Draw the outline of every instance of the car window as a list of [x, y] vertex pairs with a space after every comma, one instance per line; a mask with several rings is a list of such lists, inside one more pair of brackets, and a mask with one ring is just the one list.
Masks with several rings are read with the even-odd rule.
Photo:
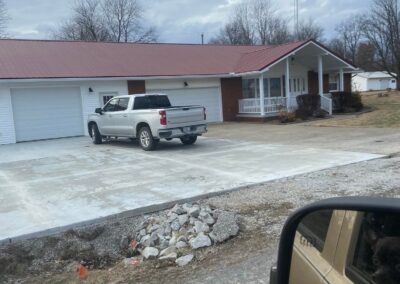
[[366, 213], [363, 217], [361, 226], [356, 241], [354, 256], [346, 270], [346, 275], [355, 283], [400, 283], [400, 216], [396, 215], [375, 213]]
[[129, 98], [120, 98], [118, 101], [117, 105], [115, 107], [115, 111], [124, 111], [128, 108]]
[[322, 210], [315, 212], [308, 215], [302, 220], [298, 228], [298, 230], [308, 243], [314, 246], [318, 251], [322, 252], [323, 248], [326, 238], [333, 211], [331, 210]]
[[116, 107], [116, 106], [118, 103], [118, 99], [113, 99], [107, 103], [104, 107], [103, 110], [106, 112], [111, 112], [115, 111]]
[[141, 109], [162, 108], [166, 108], [171, 107], [170, 101], [169, 100], [167, 96], [154, 95], [152, 96], [146, 96], [136, 97], [134, 103], [133, 109], [137, 110]]

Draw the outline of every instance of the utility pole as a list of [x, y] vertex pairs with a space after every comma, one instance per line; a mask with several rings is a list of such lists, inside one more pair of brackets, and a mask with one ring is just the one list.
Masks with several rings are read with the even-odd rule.
[[201, 43], [203, 46], [204, 42], [204, 35], [202, 32], [201, 37]]
[[299, 14], [299, 9], [298, 0], [294, 0], [294, 29], [296, 36], [297, 37], [298, 37], [299, 29], [299, 17], [298, 12]]

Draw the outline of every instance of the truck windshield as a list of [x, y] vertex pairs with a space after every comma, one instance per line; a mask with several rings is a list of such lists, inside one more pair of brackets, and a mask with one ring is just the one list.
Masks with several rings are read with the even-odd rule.
[[136, 110], [141, 109], [164, 108], [172, 107], [171, 106], [171, 104], [167, 96], [156, 95], [152, 95], [150, 96], [136, 97], [134, 103], [134, 107], [132, 108]]

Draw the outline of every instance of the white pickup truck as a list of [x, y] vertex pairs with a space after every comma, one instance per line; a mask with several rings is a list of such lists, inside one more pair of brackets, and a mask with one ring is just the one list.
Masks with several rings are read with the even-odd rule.
[[90, 114], [88, 120], [88, 130], [94, 144], [100, 144], [105, 139], [113, 137], [125, 137], [133, 139], [138, 138], [141, 147], [147, 151], [155, 149], [160, 139], [170, 140], [174, 138], [179, 138], [183, 144], [189, 145], [196, 142], [197, 137], [207, 132], [206, 115], [206, 111], [204, 107], [200, 106], [172, 106], [167, 96], [162, 94], [141, 94], [137, 95], [118, 96], [109, 100], [103, 108], [97, 108], [94, 114]]

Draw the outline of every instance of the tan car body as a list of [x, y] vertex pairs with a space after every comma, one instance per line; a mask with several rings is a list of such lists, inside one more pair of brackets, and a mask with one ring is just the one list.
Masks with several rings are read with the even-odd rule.
[[345, 271], [347, 266], [351, 263], [355, 251], [355, 247], [361, 226], [363, 214], [362, 212], [337, 210], [334, 211], [328, 228], [327, 237], [323, 246], [322, 252], [318, 251], [311, 243], [303, 241], [305, 240], [299, 232], [296, 233], [294, 245], [289, 283], [354, 283], [346, 275]]

